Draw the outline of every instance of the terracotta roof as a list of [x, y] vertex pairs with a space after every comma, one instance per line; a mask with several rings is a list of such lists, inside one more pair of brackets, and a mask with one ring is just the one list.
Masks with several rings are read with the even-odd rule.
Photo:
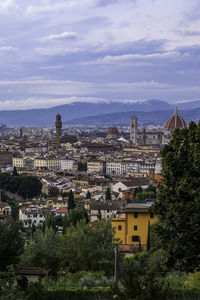
[[56, 210], [56, 213], [67, 213], [68, 211], [68, 209], [66, 208], [60, 208]]
[[154, 177], [155, 181], [160, 182], [162, 182], [163, 178], [163, 176], [159, 174], [155, 174]]
[[178, 110], [176, 107], [174, 114], [173, 115], [173, 116], [168, 119], [165, 125], [165, 130], [173, 130], [177, 128], [179, 129], [186, 128], [187, 128], [187, 125], [184, 119], [179, 115]]
[[108, 135], [119, 135], [119, 132], [117, 128], [115, 127], [113, 127], [108, 130]]

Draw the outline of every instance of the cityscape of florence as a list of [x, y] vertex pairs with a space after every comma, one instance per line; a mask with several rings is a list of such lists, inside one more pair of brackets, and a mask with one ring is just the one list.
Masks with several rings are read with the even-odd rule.
[[200, 4], [198, 0], [169, 0], [165, 2], [160, 0], [0, 0], [0, 229], [0, 299], [5, 300], [110, 300], [200, 300], [200, 85], [199, 81], [200, 63]]

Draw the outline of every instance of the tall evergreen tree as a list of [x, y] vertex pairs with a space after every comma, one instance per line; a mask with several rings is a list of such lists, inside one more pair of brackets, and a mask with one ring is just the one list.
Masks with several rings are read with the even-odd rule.
[[18, 175], [17, 168], [15, 166], [13, 169], [13, 176], [17, 176]]
[[87, 199], [91, 199], [91, 194], [88, 189], [86, 196]]
[[111, 200], [111, 193], [110, 188], [107, 188], [106, 193], [106, 200]]
[[159, 216], [159, 221], [154, 228], [154, 232], [157, 236], [154, 248], [157, 249], [161, 248], [165, 250], [168, 267], [188, 272], [200, 269], [200, 212], [200, 126], [200, 122], [197, 126], [194, 122], [190, 122], [189, 128], [175, 131], [172, 139], [169, 144], [164, 147], [162, 151], [163, 182], [159, 189], [158, 196], [155, 205], [155, 211]]
[[147, 250], [150, 250], [150, 221], [148, 221], [148, 230], [147, 243]]
[[74, 200], [74, 196], [72, 190], [70, 190], [68, 198], [68, 210], [73, 209], [76, 207]]

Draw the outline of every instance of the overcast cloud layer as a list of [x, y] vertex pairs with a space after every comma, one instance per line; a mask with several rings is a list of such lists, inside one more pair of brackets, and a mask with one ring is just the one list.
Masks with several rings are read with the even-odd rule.
[[179, 101], [200, 99], [200, 0], [194, 0], [82, 0], [0, 0], [0, 109], [21, 109], [47, 107], [78, 101], [98, 101], [159, 99], [174, 103]]

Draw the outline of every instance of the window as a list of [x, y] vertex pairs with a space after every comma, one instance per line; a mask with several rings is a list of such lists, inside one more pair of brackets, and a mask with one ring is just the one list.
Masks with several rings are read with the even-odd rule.
[[138, 227], [136, 224], [134, 227], [135, 232], [136, 230], [137, 232]]
[[150, 213], [150, 218], [154, 218], [154, 213]]
[[138, 213], [134, 213], [134, 218], [138, 218]]
[[122, 226], [120, 225], [118, 225], [118, 230], [122, 230]]
[[133, 236], [132, 237], [132, 242], [139, 242], [139, 236], [135, 236], [137, 235]]

